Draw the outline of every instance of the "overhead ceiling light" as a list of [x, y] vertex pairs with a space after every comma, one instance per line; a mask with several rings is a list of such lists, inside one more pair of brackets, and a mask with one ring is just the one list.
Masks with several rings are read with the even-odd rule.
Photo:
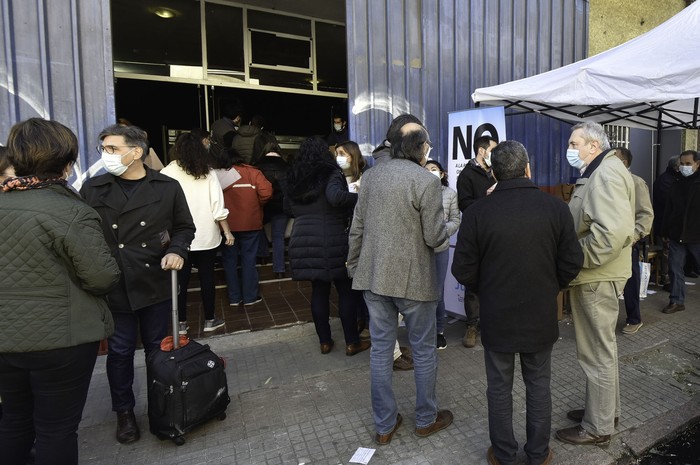
[[165, 19], [169, 19], [174, 17], [178, 15], [177, 11], [169, 8], [163, 7], [158, 7], [153, 10], [153, 13], [160, 17]]

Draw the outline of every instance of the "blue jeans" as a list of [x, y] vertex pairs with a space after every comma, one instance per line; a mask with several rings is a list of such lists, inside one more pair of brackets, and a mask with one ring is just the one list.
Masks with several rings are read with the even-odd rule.
[[438, 334], [443, 334], [446, 316], [446, 312], [444, 300], [444, 285], [448, 267], [449, 257], [449, 248], [441, 252], [435, 253], [435, 258], [437, 274], [437, 280], [439, 291], [439, 298], [436, 310], [436, 329]]
[[687, 253], [691, 254], [695, 259], [697, 263], [700, 263], [700, 244], [688, 244], [679, 242], [672, 239], [669, 242], [669, 274], [671, 281], [670, 303], [680, 304], [684, 304], [685, 298], [685, 276], [684, 269]]
[[[514, 374], [515, 354], [495, 352], [484, 349], [485, 368], [487, 379], [487, 392], [489, 427], [489, 433], [494, 453], [501, 464], [515, 464], [518, 445], [513, 432], [513, 405], [512, 394]], [[524, 448], [530, 463], [537, 464], [541, 463], [548, 456], [552, 406], [550, 385], [551, 375], [551, 348], [538, 352], [520, 354], [520, 362], [523, 379], [526, 387], [526, 435], [527, 441]]]
[[288, 221], [288, 217], [284, 214], [279, 214], [271, 217], [270, 221], [271, 227], [272, 252], [273, 260], [273, 273], [285, 273], [285, 234]]
[[640, 296], [639, 298], [641, 280], [639, 264], [639, 248], [637, 245], [633, 245], [632, 250], [632, 275], [627, 281], [623, 290], [624, 302], [627, 316], [626, 323], [631, 325], [635, 325], [641, 323], [640, 302]]
[[98, 341], [71, 347], [42, 351], [19, 353], [0, 353], [0, 393], [3, 403], [3, 414], [0, 423], [0, 448], [3, 465], [25, 465], [32, 445], [36, 442], [36, 464], [78, 465], [78, 449], [77, 430], [80, 423], [97, 354]]
[[399, 312], [403, 315], [414, 360], [414, 373], [416, 388], [416, 400], [415, 415], [417, 428], [427, 427], [435, 423], [437, 412], [436, 383], [437, 363], [435, 306], [437, 301], [417, 301], [380, 295], [365, 289], [364, 296], [370, 315], [370, 332], [372, 343], [370, 355], [371, 393], [374, 420], [377, 434], [386, 434], [395, 426], [398, 410], [392, 384], [394, 353], [398, 329], [397, 321]]
[[133, 409], [135, 405], [135, 399], [132, 387], [134, 376], [134, 357], [137, 341], [137, 336], [140, 334], [146, 357], [152, 350], [159, 350], [162, 339], [167, 336], [171, 327], [171, 299], [132, 312], [124, 313], [112, 312], [115, 325], [115, 332], [108, 340], [108, 351], [106, 367], [112, 401], [112, 410], [116, 412]]
[[[227, 286], [228, 299], [231, 304], [236, 304], [241, 301], [248, 303], [257, 300], [259, 293], [259, 286], [256, 262], [260, 234], [260, 230], [256, 231], [233, 232], [235, 241], [233, 246], [222, 245], [222, 258]], [[240, 279], [239, 276], [239, 255], [240, 257]]]

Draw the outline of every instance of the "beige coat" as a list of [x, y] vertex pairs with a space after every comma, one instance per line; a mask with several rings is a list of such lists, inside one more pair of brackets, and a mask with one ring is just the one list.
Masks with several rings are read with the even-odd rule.
[[631, 175], [612, 150], [598, 156], [605, 157], [589, 178], [578, 178], [569, 204], [578, 238], [584, 254], [584, 262], [582, 270], [570, 285], [578, 285], [586, 283], [608, 281], [626, 281], [631, 275], [631, 247], [634, 241], [635, 229], [635, 188]]
[[651, 234], [652, 225], [654, 218], [654, 213], [647, 184], [641, 177], [632, 174], [635, 191], [635, 226], [634, 243]]

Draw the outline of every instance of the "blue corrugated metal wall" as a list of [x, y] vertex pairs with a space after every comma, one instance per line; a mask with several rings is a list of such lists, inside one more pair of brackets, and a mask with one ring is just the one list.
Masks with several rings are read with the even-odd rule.
[[17, 122], [32, 117], [41, 117], [59, 121], [72, 129], [78, 137], [81, 149], [79, 166], [74, 171], [86, 171], [89, 167], [89, 158], [95, 159], [97, 155], [88, 155], [101, 129], [115, 121], [109, 0], [0, 0], [0, 19], [3, 23], [0, 38], [0, 141], [5, 142], [11, 126]]
[[[474, 89], [519, 79], [562, 66], [586, 57], [588, 28], [588, 2], [584, 0], [347, 0], [348, 85], [351, 135], [362, 147], [366, 154], [383, 139], [389, 123], [394, 116], [407, 112], [417, 115], [424, 121], [436, 146], [431, 156], [446, 162], [448, 112], [475, 107], [470, 96]], [[537, 115], [507, 116], [508, 138], [522, 141], [532, 158], [534, 180], [541, 186], [550, 186], [569, 179], [572, 171], [562, 158], [571, 125]]]

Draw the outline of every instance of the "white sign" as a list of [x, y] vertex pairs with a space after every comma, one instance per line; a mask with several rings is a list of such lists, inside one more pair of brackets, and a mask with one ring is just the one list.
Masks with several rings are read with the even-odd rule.
[[[474, 157], [473, 145], [475, 140], [482, 136], [488, 135], [499, 142], [506, 139], [505, 114], [503, 107], [482, 108], [448, 113], [448, 138], [447, 169], [450, 187], [457, 191], [457, 178], [470, 159]], [[459, 317], [465, 318], [464, 301], [464, 287], [455, 280], [451, 273], [451, 269], [455, 243], [457, 234], [451, 237], [448, 271], [444, 286], [444, 299], [446, 311]]]

